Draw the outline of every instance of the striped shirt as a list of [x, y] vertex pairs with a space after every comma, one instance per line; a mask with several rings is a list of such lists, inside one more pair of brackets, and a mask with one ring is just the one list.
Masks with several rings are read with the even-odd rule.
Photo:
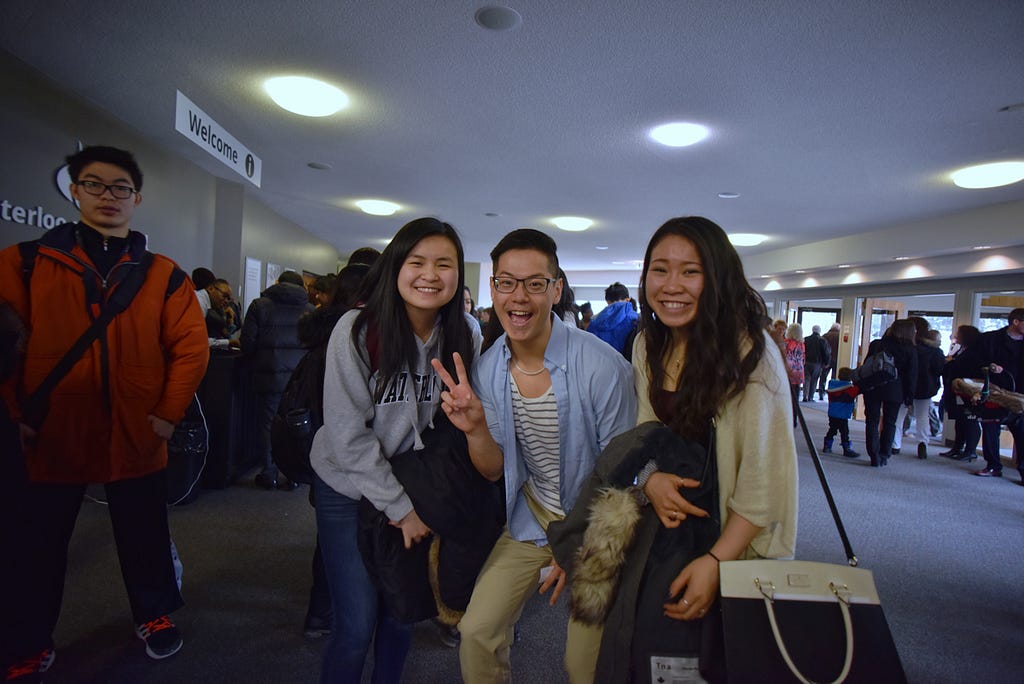
[[526, 485], [532, 497], [551, 512], [564, 516], [560, 494], [560, 451], [557, 403], [551, 386], [538, 398], [526, 398], [521, 395], [514, 377], [510, 374], [511, 381], [512, 405], [516, 436], [528, 473]]

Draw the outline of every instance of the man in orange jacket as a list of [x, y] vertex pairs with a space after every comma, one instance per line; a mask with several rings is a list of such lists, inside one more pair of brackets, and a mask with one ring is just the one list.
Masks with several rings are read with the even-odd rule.
[[146, 253], [146, 235], [129, 229], [133, 210], [141, 201], [142, 174], [131, 153], [111, 147], [89, 147], [68, 158], [72, 195], [79, 203], [80, 221], [56, 227], [39, 239], [35, 258], [27, 261], [17, 244], [0, 251], [0, 298], [10, 304], [30, 329], [23, 363], [15, 378], [4, 386], [4, 397], [19, 427], [28, 480], [24, 494], [23, 547], [3, 551], [18, 556], [22, 575], [11, 612], [15, 625], [8, 679], [36, 677], [54, 661], [52, 634], [59, 615], [70, 539], [87, 483], [104, 483], [122, 572], [138, 636], [146, 642], [147, 655], [157, 659], [175, 654], [183, 641], [168, 615], [183, 604], [173, 570], [166, 504], [167, 441], [186, 410], [204, 374], [209, 355], [205, 324], [189, 278], [171, 259], [154, 254], [140, 289], [125, 310], [117, 314], [50, 392], [47, 410], [23, 412], [20, 400], [32, 393], [96, 318]]

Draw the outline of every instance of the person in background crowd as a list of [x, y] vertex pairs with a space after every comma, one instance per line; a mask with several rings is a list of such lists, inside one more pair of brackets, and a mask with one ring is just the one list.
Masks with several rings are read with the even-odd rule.
[[212, 285], [216, 278], [214, 274], [210, 269], [203, 267], [196, 267], [191, 274], [191, 278], [196, 291], [205, 290], [208, 286]]
[[[442, 405], [452, 424], [465, 432], [472, 460], [478, 471], [491, 482], [504, 478], [507, 525], [479, 575], [468, 607], [459, 627], [461, 633], [460, 664], [465, 682], [508, 682], [511, 677], [510, 649], [513, 638], [513, 627], [526, 601], [540, 586], [540, 594], [552, 589], [551, 605], [558, 599], [567, 580], [547, 544], [546, 527], [570, 511], [601, 450], [613, 437], [634, 425], [637, 410], [630, 368], [621, 355], [596, 338], [554, 319], [553, 308], [562, 291], [555, 241], [547, 235], [534, 229], [520, 229], [507, 234], [492, 251], [491, 300], [505, 333], [481, 358], [473, 375], [472, 387], [461, 363], [456, 364], [457, 374], [446, 373], [435, 359], [434, 366], [449, 389], [441, 394]], [[592, 682], [600, 632], [570, 618], [566, 643], [565, 664], [571, 682]]]
[[195, 295], [200, 307], [207, 328], [208, 344], [211, 349], [222, 349], [237, 348], [237, 342], [232, 340], [227, 333], [229, 322], [233, 325], [235, 321], [234, 310], [229, 306], [232, 300], [232, 295], [230, 286], [226, 280], [214, 278], [208, 279], [205, 274], [214, 275], [206, 269], [195, 269], [206, 273], [201, 273], [202, 281], [208, 283], [203, 288], [195, 290]]
[[[982, 334], [977, 344], [968, 349], [965, 366], [976, 377], [985, 366], [989, 367], [990, 382], [1001, 388], [1017, 392], [1024, 392], [1024, 308], [1015, 308], [1007, 314], [1008, 325], [1000, 329]], [[982, 449], [986, 464], [985, 468], [973, 474], [983, 477], [1002, 477], [1002, 465], [999, 444], [1001, 425], [996, 422], [982, 422]], [[1017, 465], [1021, 478], [1018, 482], [1024, 485], [1024, 418], [1019, 415], [1005, 425], [1012, 436], [1017, 456]]]
[[897, 428], [897, 416], [901, 405], [912, 406], [917, 376], [917, 355], [915, 349], [916, 330], [913, 321], [906, 319], [897, 319], [882, 337], [871, 342], [868, 348], [868, 356], [884, 351], [892, 356], [898, 375], [897, 379], [863, 393], [865, 404], [865, 444], [872, 467], [882, 467], [887, 466]]
[[818, 389], [819, 399], [825, 395], [827, 383], [830, 378], [835, 379], [838, 362], [839, 347], [840, 327], [839, 323], [833, 323], [829, 331], [822, 336], [829, 346], [829, 362], [826, 368], [824, 368], [820, 377]]
[[855, 458], [860, 455], [853, 450], [849, 430], [849, 421], [853, 416], [856, 398], [860, 393], [859, 388], [851, 382], [852, 370], [847, 367], [840, 368], [837, 379], [829, 381], [828, 390], [828, 429], [824, 439], [822, 453], [831, 453], [836, 433], [840, 436], [843, 453], [844, 457]]
[[[703, 621], [718, 595], [720, 561], [794, 556], [797, 524], [797, 461], [793, 433], [788, 427], [791, 402], [786, 368], [763, 326], [765, 303], [745, 279], [740, 258], [723, 229], [704, 217], [672, 218], [657, 230], [647, 245], [640, 286], [641, 328], [634, 348], [633, 367], [639, 408], [636, 422], [659, 421], [679, 436], [701, 445], [716, 466], [717, 506], [708, 511], [691, 504], [687, 490], [703, 484], [659, 469], [654, 460], [641, 470], [636, 480], [661, 523], [641, 578], [628, 590], [637, 596], [637, 606], [622, 623], [605, 624], [598, 671], [633, 672], [650, 672], [653, 654], [698, 655]], [[699, 545], [697, 527], [709, 516], [717, 522], [706, 547]]]
[[238, 314], [237, 303], [234, 299], [228, 280], [217, 278], [212, 285], [220, 291], [223, 301], [219, 310], [211, 306], [206, 315], [207, 330], [209, 336], [218, 339], [230, 339], [239, 331], [241, 318]]
[[588, 329], [593, 317], [593, 312], [591, 303], [588, 301], [579, 306], [580, 322], [580, 328], [584, 330]]
[[559, 277], [563, 283], [562, 295], [552, 308], [558, 318], [567, 324], [573, 327], [579, 327], [578, 308], [575, 303], [575, 296], [573, 291], [563, 270], [559, 269]]
[[592, 318], [586, 330], [612, 346], [620, 354], [624, 353], [627, 338], [631, 337], [637, 326], [638, 316], [633, 304], [631, 304], [628, 289], [622, 283], [614, 282], [605, 291], [606, 307]]
[[[167, 441], [183, 416], [205, 372], [209, 354], [203, 318], [190, 279], [170, 258], [146, 253], [147, 236], [130, 228], [134, 210], [141, 202], [142, 172], [130, 151], [92, 145], [67, 158], [71, 193], [79, 208], [80, 220], [53, 228], [36, 242], [38, 249], [27, 283], [21, 251], [16, 244], [0, 252], [0, 295], [25, 323], [29, 333], [23, 367], [3, 388], [7, 407], [19, 424], [21, 446], [29, 480], [22, 503], [23, 546], [17, 550], [16, 596], [2, 609], [19, 627], [3, 638], [16, 662], [7, 670], [7, 679], [38, 677], [54, 660], [53, 632], [60, 613], [70, 540], [88, 483], [103, 483], [137, 638], [143, 639], [148, 657], [166, 658], [181, 650], [183, 639], [168, 615], [183, 605], [172, 560], [167, 510]], [[48, 395], [48, 407], [32, 410], [14, 399], [31, 395], [95, 319], [101, 293], [114, 295], [137, 275], [145, 267], [141, 288], [124, 311], [118, 314]]]
[[811, 402], [814, 394], [824, 370], [831, 363], [830, 350], [828, 344], [820, 334], [820, 326], [813, 325], [811, 335], [804, 338], [805, 354], [805, 380], [803, 384], [803, 402]]
[[[901, 453], [903, 434], [908, 431], [913, 423], [916, 432], [916, 424], [907, 419], [909, 415], [912, 419], [914, 415], [914, 405], [900, 405], [896, 423], [897, 428], [894, 436], [891, 453], [897, 455]], [[923, 335], [931, 328], [927, 320], [919, 316], [908, 316], [907, 319], [913, 323], [915, 328], [915, 353], [920, 357]], [[915, 389], [918, 383], [918, 378], [914, 378]], [[920, 376], [920, 362], [918, 366]]]
[[[333, 281], [334, 288], [328, 302], [314, 311], [304, 314], [298, 321], [298, 333], [301, 344], [309, 350], [306, 355], [310, 362], [316, 365], [319, 379], [319, 388], [314, 395], [321, 398], [321, 402], [307, 408], [317, 416], [316, 424], [323, 424], [323, 379], [326, 372], [327, 345], [335, 326], [344, 314], [358, 305], [365, 278], [377, 257], [366, 253], [363, 262], [345, 266]], [[329, 634], [332, 628], [333, 616], [322, 552], [318, 537], [312, 563], [312, 585], [303, 630], [306, 637], [314, 638]], [[315, 488], [311, 487], [309, 494], [310, 505], [316, 507]]]
[[[915, 385], [913, 406], [914, 424], [912, 432], [907, 434], [917, 442], [917, 455], [919, 459], [927, 459], [927, 446], [931, 436], [931, 421], [932, 397], [938, 393], [941, 383], [941, 377], [945, 364], [945, 357], [939, 346], [941, 335], [938, 331], [930, 329], [918, 334], [916, 349], [918, 360], [918, 372]], [[897, 426], [901, 427], [901, 420], [897, 418]]]
[[332, 273], [320, 276], [314, 279], [311, 286], [315, 301], [311, 302], [318, 308], [328, 305], [331, 301], [332, 294], [335, 288], [336, 274]]
[[479, 327], [482, 329], [482, 323], [477, 317], [475, 304], [469, 287], [465, 286], [463, 289], [463, 299], [464, 311], [474, 319]]
[[802, 327], [795, 323], [788, 327], [785, 338], [785, 346], [783, 350], [783, 354], [786, 364], [793, 400], [793, 427], [797, 426], [797, 416], [800, 387], [805, 379], [804, 365], [805, 361], [805, 347]]
[[251, 303], [245, 317], [239, 341], [244, 357], [252, 363], [253, 389], [258, 398], [257, 443], [262, 469], [255, 477], [256, 485], [265, 489], [294, 489], [297, 485], [280, 477], [272, 458], [271, 441], [271, 425], [283, 391], [292, 373], [306, 351], [298, 338], [298, 321], [303, 314], [315, 308], [309, 303], [302, 276], [293, 271], [285, 271], [279, 277], [276, 284], [263, 291], [260, 297]]
[[311, 454], [316, 502], [317, 529], [329, 586], [334, 623], [324, 654], [321, 683], [359, 682], [371, 644], [374, 648], [372, 682], [398, 684], [412, 636], [412, 625], [399, 623], [388, 611], [365, 566], [357, 544], [359, 500], [364, 496], [401, 531], [407, 549], [431, 534], [392, 471], [388, 459], [421, 443], [420, 434], [432, 423], [440, 396], [438, 377], [430, 362], [439, 358], [455, 373], [453, 356], [471, 368], [479, 350], [480, 333], [464, 310], [465, 265], [461, 240], [452, 226], [433, 218], [418, 218], [402, 227], [366, 276], [365, 307], [345, 313], [336, 325], [328, 343], [324, 387], [324, 425], [316, 432]]
[[964, 399], [957, 396], [952, 387], [953, 381], [958, 378], [971, 378], [977, 373], [976, 369], [968, 367], [966, 361], [970, 361], [970, 355], [966, 353], [978, 343], [982, 334], [979, 329], [971, 325], [960, 325], [952, 337], [953, 345], [943, 370], [943, 401], [948, 417], [954, 420], [954, 441], [951, 448], [939, 455], [962, 461], [972, 461], [977, 458], [976, 450], [981, 437], [981, 425], [976, 418], [967, 416], [964, 409]]

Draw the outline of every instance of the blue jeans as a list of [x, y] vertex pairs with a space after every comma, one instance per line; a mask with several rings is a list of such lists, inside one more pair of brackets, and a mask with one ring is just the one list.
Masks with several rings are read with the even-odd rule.
[[359, 501], [339, 494], [317, 476], [314, 482], [318, 536], [329, 588], [333, 613], [333, 627], [325, 649], [321, 679], [321, 684], [359, 684], [371, 641], [374, 645], [374, 667], [371, 679], [372, 684], [395, 684], [399, 682], [412, 637], [412, 625], [399, 623], [390, 617], [365, 567], [357, 544], [358, 512]]

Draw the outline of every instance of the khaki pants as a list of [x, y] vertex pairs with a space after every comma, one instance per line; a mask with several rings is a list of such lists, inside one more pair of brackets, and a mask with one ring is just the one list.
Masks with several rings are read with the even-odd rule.
[[[466, 684], [504, 683], [511, 681], [510, 650], [513, 639], [513, 629], [528, 598], [538, 590], [541, 569], [548, 566], [552, 559], [551, 547], [513, 540], [506, 529], [496, 544], [481, 571], [465, 614], [458, 626], [461, 634], [460, 659], [462, 678]], [[602, 633], [602, 628], [587, 626], [570, 619], [566, 639], [565, 667], [572, 684], [589, 684], [593, 682]], [[527, 497], [531, 509], [543, 527], [559, 516], [537, 505]], [[559, 601], [569, 601], [568, 586]], [[542, 599], [547, 601], [553, 588]]]

